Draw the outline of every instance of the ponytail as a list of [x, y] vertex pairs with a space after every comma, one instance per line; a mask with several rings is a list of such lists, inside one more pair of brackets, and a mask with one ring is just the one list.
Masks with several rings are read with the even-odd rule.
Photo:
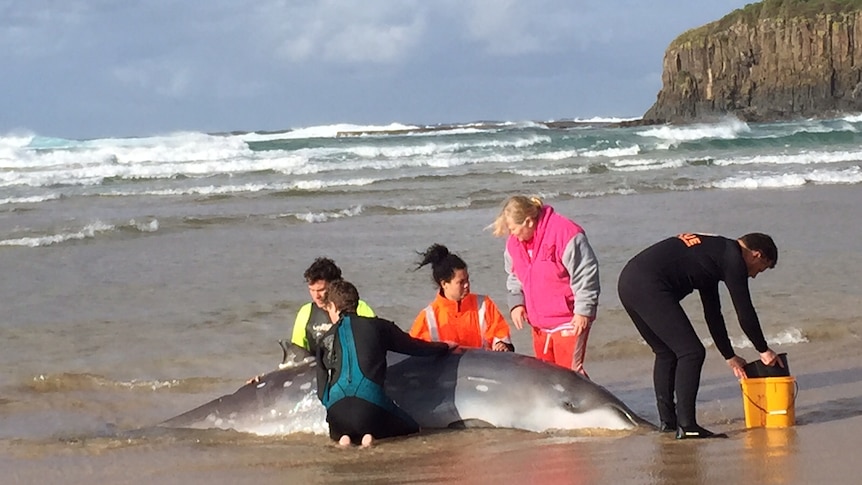
[[418, 270], [427, 264], [431, 264], [432, 270], [432, 278], [439, 288], [443, 282], [450, 281], [454, 276], [456, 270], [461, 269], [466, 269], [468, 265], [458, 256], [450, 252], [447, 247], [440, 244], [435, 243], [427, 249], [424, 253], [418, 252], [422, 258], [414, 270]]

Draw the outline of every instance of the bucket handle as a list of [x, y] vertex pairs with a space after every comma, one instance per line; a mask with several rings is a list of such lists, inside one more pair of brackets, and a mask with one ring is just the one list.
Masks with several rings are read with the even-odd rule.
[[[762, 407], [756, 402], [747, 394], [743, 391], [744, 397], [755, 407], [764, 413], [769, 414], [770, 412]], [[791, 402], [791, 407], [795, 407], [795, 402], [798, 395], [799, 387], [798, 382], [794, 380], [794, 391]]]

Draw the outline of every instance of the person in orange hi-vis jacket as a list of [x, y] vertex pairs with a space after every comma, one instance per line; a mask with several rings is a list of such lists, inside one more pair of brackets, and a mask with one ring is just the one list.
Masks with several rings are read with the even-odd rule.
[[451, 341], [465, 347], [481, 348], [496, 351], [515, 351], [511, 342], [508, 324], [496, 305], [490, 297], [471, 293], [469, 277], [466, 263], [457, 255], [449, 252], [448, 248], [439, 244], [433, 244], [422, 254], [422, 259], [417, 266], [417, 270], [430, 263], [432, 269], [432, 276], [438, 290], [435, 299], [418, 314], [410, 331], [411, 336], [428, 341]]

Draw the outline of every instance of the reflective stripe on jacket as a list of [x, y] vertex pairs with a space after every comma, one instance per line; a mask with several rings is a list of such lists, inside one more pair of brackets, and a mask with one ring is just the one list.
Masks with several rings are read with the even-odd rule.
[[429, 341], [450, 341], [466, 347], [483, 348], [489, 349], [498, 341], [511, 344], [508, 324], [491, 298], [484, 295], [469, 294], [459, 302], [447, 299], [439, 293], [434, 301], [418, 314], [410, 331], [411, 336]]

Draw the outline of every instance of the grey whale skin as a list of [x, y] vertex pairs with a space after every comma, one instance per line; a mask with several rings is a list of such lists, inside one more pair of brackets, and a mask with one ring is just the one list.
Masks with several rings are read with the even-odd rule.
[[[590, 429], [628, 430], [638, 428], [655, 429], [654, 425], [639, 417], [609, 391], [573, 371], [526, 356], [509, 352], [494, 352], [475, 349], [458, 349], [450, 353], [433, 357], [411, 357], [390, 353], [386, 384], [387, 394], [424, 428], [495, 427], [536, 431]], [[284, 345], [284, 361], [280, 368], [261, 377], [257, 383], [246, 384], [236, 391], [163, 422], [159, 426], [177, 428], [219, 428], [264, 435], [275, 435], [307, 430], [309, 421], [325, 430], [325, 410], [316, 397], [316, 362], [303, 348]], [[299, 427], [293, 421], [305, 421], [305, 428]]]

